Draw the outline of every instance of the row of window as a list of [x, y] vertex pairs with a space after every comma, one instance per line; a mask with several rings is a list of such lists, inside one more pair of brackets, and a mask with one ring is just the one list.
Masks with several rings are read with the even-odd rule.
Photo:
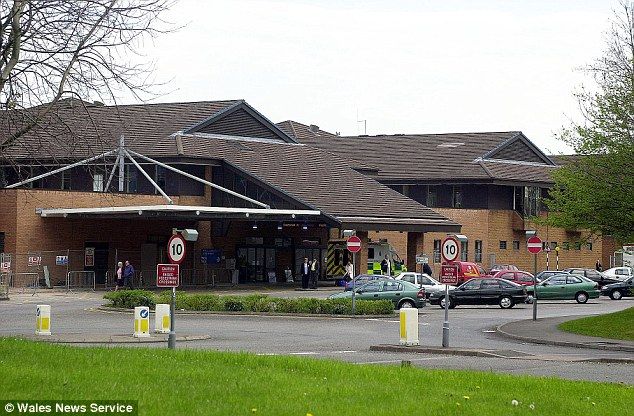
[[[441, 248], [442, 240], [435, 238], [433, 246], [433, 263], [441, 263]], [[473, 261], [477, 263], [482, 263], [482, 240], [475, 240], [475, 252]], [[469, 247], [468, 242], [461, 242], [460, 253], [460, 261], [469, 261]], [[585, 245], [577, 241], [571, 244], [570, 242], [564, 242], [560, 248], [564, 250], [570, 250], [572, 246], [576, 250], [581, 250], [583, 245]], [[549, 243], [544, 241], [543, 248], [545, 250], [549, 247], [554, 250], [554, 247], [558, 247], [557, 242], [555, 241]], [[499, 250], [507, 250], [507, 240], [499, 240]], [[520, 250], [520, 240], [514, 240], [512, 243], [513, 250]], [[593, 246], [592, 242], [586, 242], [585, 247], [592, 252]]]

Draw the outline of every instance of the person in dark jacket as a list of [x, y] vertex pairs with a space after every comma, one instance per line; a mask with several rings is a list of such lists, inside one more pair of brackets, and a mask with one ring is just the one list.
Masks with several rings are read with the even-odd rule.
[[123, 272], [124, 282], [124, 286], [130, 289], [133, 289], [133, 282], [134, 272], [135, 272], [133, 267], [127, 259], [125, 262], [125, 268]]
[[388, 274], [390, 271], [390, 264], [388, 258], [388, 256], [385, 256], [384, 260], [381, 263], [381, 270], [383, 275], [388, 275]]
[[311, 289], [317, 289], [317, 284], [319, 268], [317, 259], [313, 259], [311, 263], [310, 270], [310, 285], [309, 285]]
[[423, 265], [422, 272], [430, 276], [432, 276], [433, 271], [432, 270], [428, 263], [424, 263]]
[[595, 269], [600, 272], [602, 272], [602, 265], [599, 259], [598, 258], [595, 264]]

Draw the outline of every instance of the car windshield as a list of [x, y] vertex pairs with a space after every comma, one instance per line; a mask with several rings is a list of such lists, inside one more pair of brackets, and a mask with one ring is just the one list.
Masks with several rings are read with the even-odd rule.
[[561, 275], [555, 275], [546, 280], [547, 283], [553, 285], [562, 284], [566, 284], [566, 279], [567, 275], [563, 275], [559, 274]]
[[480, 279], [473, 279], [464, 283], [461, 287], [462, 289], [469, 290], [475, 290], [480, 288], [481, 283]]

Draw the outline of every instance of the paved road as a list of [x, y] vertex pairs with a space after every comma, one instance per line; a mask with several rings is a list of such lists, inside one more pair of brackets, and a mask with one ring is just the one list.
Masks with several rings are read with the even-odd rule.
[[[333, 358], [357, 363], [392, 364], [407, 359], [417, 366], [429, 368], [464, 368], [518, 374], [529, 374], [634, 384], [633, 365], [578, 362], [573, 361], [586, 358], [609, 357], [634, 358], [633, 353], [560, 347], [521, 343], [500, 337], [492, 332], [496, 326], [507, 322], [532, 318], [531, 305], [520, 305], [510, 310], [503, 310], [496, 306], [486, 307], [458, 307], [450, 312], [451, 347], [496, 349], [503, 355], [508, 351], [515, 351], [510, 355], [524, 355], [526, 359], [484, 358], [422, 354], [370, 352], [369, 345], [398, 343], [398, 318], [363, 319], [263, 316], [189, 315], [176, 316], [177, 333], [189, 335], [211, 335], [208, 340], [179, 344], [178, 348], [206, 348], [235, 351], [242, 350], [263, 354], [286, 354], [320, 358]], [[32, 334], [34, 326], [34, 303], [51, 303], [53, 314], [52, 332], [62, 334], [125, 334], [132, 330], [132, 318], [131, 314], [109, 313], [91, 310], [102, 303], [100, 293], [76, 293], [72, 294], [43, 292], [33, 298], [28, 294], [15, 294], [10, 301], [0, 303], [0, 335]], [[540, 304], [539, 317], [584, 315], [612, 312], [634, 306], [634, 299], [618, 301], [599, 299], [580, 306], [573, 301], [546, 302]], [[442, 324], [444, 311], [436, 306], [428, 306], [419, 313], [421, 344], [439, 346], [441, 342]], [[311, 296], [326, 296], [328, 291], [311, 292]]]

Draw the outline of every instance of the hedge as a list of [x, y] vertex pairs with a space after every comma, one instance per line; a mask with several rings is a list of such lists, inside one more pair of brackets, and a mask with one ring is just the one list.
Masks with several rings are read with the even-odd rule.
[[[352, 304], [350, 299], [283, 298], [278, 298], [260, 294], [241, 296], [233, 295], [221, 296], [213, 294], [187, 294], [183, 292], [176, 292], [176, 308], [181, 310], [196, 311], [264, 312], [315, 314], [342, 315], [352, 315]], [[171, 291], [163, 292], [157, 295], [149, 291], [137, 290], [124, 290], [106, 294], [104, 298], [111, 302], [110, 306], [124, 308], [132, 308], [136, 306], [148, 306], [153, 309], [156, 303], [171, 303]], [[356, 303], [356, 315], [391, 315], [394, 311], [394, 304], [388, 300], [367, 301], [359, 299]]]

